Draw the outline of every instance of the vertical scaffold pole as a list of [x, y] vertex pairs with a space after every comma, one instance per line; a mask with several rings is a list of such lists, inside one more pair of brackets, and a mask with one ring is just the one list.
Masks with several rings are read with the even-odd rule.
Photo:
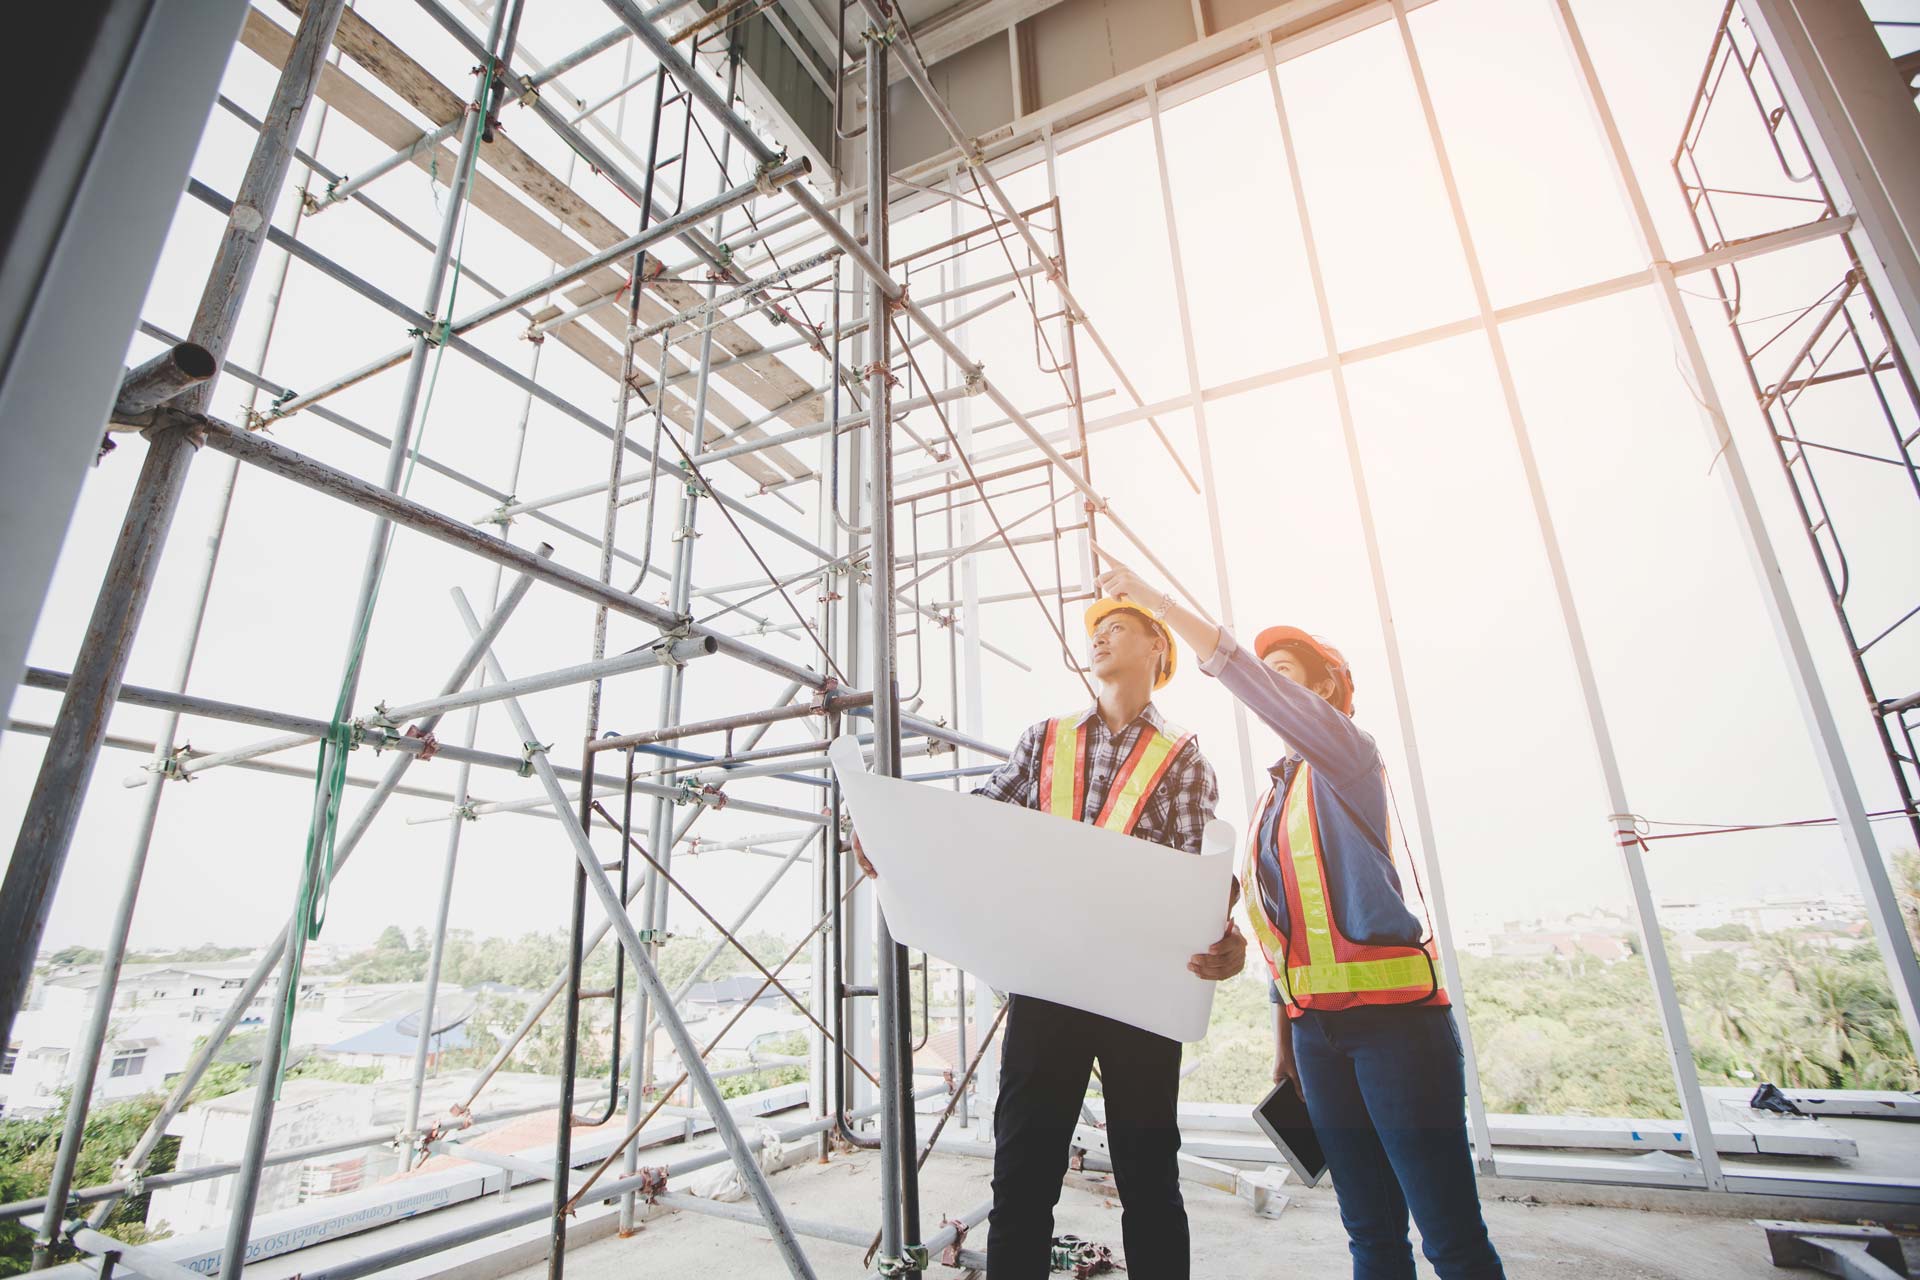
[[[170, 770], [181, 714], [168, 712], [158, 733], [121, 895], [108, 931], [94, 1004], [76, 1054], [66, 1115], [47, 1190], [48, 1209], [33, 1247], [32, 1270], [41, 1270], [52, 1264], [51, 1247], [63, 1219], [74, 1168], [80, 1154], [98, 1066], [111, 1016], [132, 922]], [[239, 473], [238, 459], [228, 459], [192, 592], [190, 619], [168, 688], [184, 692], [190, 678], [209, 602]], [[291, 253], [281, 254], [251, 368], [265, 370], [292, 261]], [[316, 152], [328, 113], [324, 102], [315, 114], [309, 154]], [[306, 210], [302, 201], [293, 210], [289, 234], [297, 238]], [[251, 416], [260, 392], [256, 385], [247, 392], [246, 408]]]
[[[89, 782], [184, 485], [195, 444], [188, 427], [171, 423], [163, 416], [149, 432], [147, 452], [28, 803], [0, 895], [0, 1034], [8, 1034], [31, 979], [33, 962], [87, 792]], [[292, 51], [278, 81], [188, 336], [223, 363], [242, 301], [267, 238], [267, 223], [293, 161], [295, 142], [344, 2], [315, 3], [301, 21]], [[178, 406], [188, 411], [204, 410], [212, 380], [191, 387]]]
[[[244, 1272], [246, 1249], [260, 1187], [273, 1119], [275, 1086], [280, 1075], [303, 942], [301, 904], [306, 891], [304, 866], [296, 877], [293, 922], [280, 958], [280, 992], [266, 1029], [248, 1130], [234, 1186], [234, 1198], [221, 1260], [221, 1280], [234, 1280]], [[478, 133], [487, 118], [487, 95], [495, 69], [490, 59], [476, 73], [473, 104], [462, 131], [460, 157], [447, 197], [421, 309], [431, 324], [437, 321], [469, 177], [477, 160]], [[340, 699], [342, 706], [352, 704], [361, 671], [357, 651], [364, 636], [387, 557], [391, 524], [383, 518], [374, 522], [356, 604], [350, 616], [349, 650]], [[414, 335], [383, 485], [395, 492], [401, 485], [431, 347], [438, 341], [435, 335], [425, 330]], [[517, 6], [504, 1], [496, 7], [487, 47], [497, 51], [509, 9]], [[313, 838], [320, 838], [320, 819], [331, 802], [324, 785], [315, 789]], [[328, 743], [321, 766], [323, 777], [332, 773], [339, 744]]]
[[[868, 620], [872, 675], [875, 773], [900, 776], [899, 720], [892, 514], [892, 302], [880, 284], [870, 278], [867, 291], [869, 422], [867, 428], [871, 614]], [[875, 931], [882, 1117], [881, 1206], [882, 1255], [905, 1275], [917, 1275], [911, 1252], [919, 1242], [917, 1178], [904, 948], [895, 942], [877, 905]], [[893, 30], [869, 23], [864, 33], [868, 251], [884, 265], [890, 257], [888, 186], [890, 163], [887, 71]]]

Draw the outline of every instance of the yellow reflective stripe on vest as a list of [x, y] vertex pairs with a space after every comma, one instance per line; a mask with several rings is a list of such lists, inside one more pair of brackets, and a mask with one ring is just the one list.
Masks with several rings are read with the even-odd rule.
[[1429, 958], [1422, 954], [1361, 961], [1337, 961], [1309, 800], [1311, 788], [1311, 772], [1303, 766], [1290, 789], [1283, 821], [1301, 906], [1302, 922], [1308, 953], [1308, 965], [1288, 967], [1289, 984], [1295, 997], [1313, 995], [1414, 988], [1428, 989], [1434, 980]]
[[1324, 884], [1321, 877], [1316, 835], [1313, 829], [1310, 804], [1311, 778], [1308, 770], [1303, 766], [1297, 773], [1287, 797], [1281, 821], [1300, 899], [1302, 919], [1297, 924], [1303, 930], [1311, 968], [1315, 970], [1330, 970], [1337, 965]]
[[1058, 718], [1049, 730], [1052, 743], [1050, 802], [1048, 812], [1077, 822], [1082, 816], [1075, 810], [1076, 776], [1081, 756], [1080, 730], [1083, 715]]
[[1289, 981], [1295, 997], [1322, 994], [1414, 989], [1425, 992], [1435, 986], [1435, 975], [1426, 956], [1416, 955], [1369, 961], [1335, 963], [1325, 967], [1305, 966], [1289, 968]]
[[1255, 809], [1242, 874], [1243, 898], [1247, 905], [1248, 915], [1256, 941], [1276, 971], [1286, 963], [1286, 941], [1279, 934], [1268, 917], [1259, 879], [1260, 842], [1267, 810], [1275, 796], [1271, 787]]
[[1124, 833], [1129, 832], [1135, 813], [1144, 800], [1150, 783], [1156, 778], [1163, 764], [1178, 745], [1177, 740], [1153, 730], [1153, 736], [1131, 772], [1126, 776], [1119, 792], [1107, 801], [1108, 817], [1102, 826], [1106, 829]]

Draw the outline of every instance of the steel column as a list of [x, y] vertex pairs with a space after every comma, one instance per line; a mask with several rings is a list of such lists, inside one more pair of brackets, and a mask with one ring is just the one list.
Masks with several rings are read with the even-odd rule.
[[[1432, 887], [1433, 926], [1448, 990], [1453, 993], [1452, 1014], [1460, 1037], [1467, 1105], [1476, 1163], [1482, 1173], [1493, 1173], [1493, 1149], [1473, 1038], [1465, 1004], [1465, 988], [1453, 939], [1431, 810], [1407, 684], [1401, 647], [1343, 366], [1333, 358], [1330, 370], [1369, 566], [1389, 677], [1408, 766], [1408, 777], [1423, 858]], [[1280, 138], [1288, 171], [1325, 350], [1331, 358], [1337, 351], [1337, 337], [1301, 172], [1269, 37], [1261, 40]]]
[[[1839, 729], [1741, 456], [1684, 300], [1579, 27], [1566, 0], [1549, 0], [1626, 205], [1641, 249], [1649, 261], [1676, 346], [1701, 409], [1701, 417], [1776, 634], [1865, 904], [1913, 1051], [1920, 1053], [1920, 966], [1883, 858], [1880, 854]], [[1624, 855], [1637, 863], [1643, 851], [1636, 838], [1628, 847], [1631, 824], [1621, 834]]]
[[[163, 415], [151, 432], [142, 471], [105, 576], [67, 694], [25, 812], [0, 897], [0, 1035], [8, 1034], [31, 979], [33, 961], [80, 815], [91, 774], [184, 484], [195, 443], [189, 430]], [[221, 362], [230, 343], [233, 325], [265, 239], [264, 231], [292, 162], [297, 134], [343, 6], [343, 0], [320, 0], [301, 21], [292, 53], [280, 77], [188, 336]], [[211, 381], [189, 387], [181, 398], [190, 411], [203, 408]]]
[[1684, 1019], [1678, 1003], [1665, 942], [1659, 930], [1656, 907], [1642, 861], [1624, 783], [1566, 566], [1505, 348], [1427, 82], [1407, 18], [1406, 0], [1390, 1], [1476, 299], [1480, 327], [1486, 338], [1525, 478], [1583, 700], [1596, 757], [1608, 799], [1615, 842], [1619, 845], [1635, 903], [1639, 934], [1655, 990], [1691, 1148], [1710, 1191], [1724, 1191], [1726, 1186]]
[[[1171, 263], [1189, 390], [1189, 400], [1199, 451], [1203, 505], [1205, 509], [1223, 625], [1231, 632], [1235, 623], [1218, 494], [1190, 304], [1163, 133], [1157, 84], [1149, 84], [1147, 94], [1169, 257]], [[1248, 716], [1245, 704], [1234, 698], [1233, 714], [1246, 812], [1252, 815], [1257, 798]]]

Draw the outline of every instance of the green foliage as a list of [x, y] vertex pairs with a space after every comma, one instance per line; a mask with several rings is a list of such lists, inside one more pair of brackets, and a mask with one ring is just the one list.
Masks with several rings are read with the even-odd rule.
[[[486, 1066], [523, 1021], [528, 1007], [524, 999], [487, 992], [480, 997], [474, 1013], [466, 1023], [467, 1045], [445, 1051], [439, 1058], [442, 1071]], [[506, 1061], [506, 1069], [544, 1074], [559, 1075], [564, 1061], [564, 1019], [558, 1009], [538, 1022]], [[577, 1069], [583, 1080], [605, 1074], [610, 1062], [610, 1009], [605, 1001], [582, 1002]]]
[[353, 1083], [375, 1083], [383, 1079], [383, 1070], [377, 1066], [353, 1066], [317, 1057], [308, 1058], [288, 1069], [285, 1077], [289, 1079], [309, 1079]]
[[224, 962], [253, 956], [257, 949], [244, 946], [224, 946], [212, 944], [203, 944], [195, 947], [154, 952], [129, 953], [128, 960], [132, 963], [178, 962]]
[[236, 1061], [216, 1061], [208, 1066], [194, 1092], [192, 1099], [194, 1103], [215, 1099], [238, 1091], [248, 1086], [254, 1069], [252, 1063]]
[[[559, 932], [532, 932], [513, 938], [477, 939], [470, 930], [451, 929], [448, 933], [442, 957], [441, 982], [453, 986], [499, 985], [528, 991], [543, 990], [566, 968], [566, 936]], [[372, 947], [345, 958], [334, 970], [359, 983], [402, 983], [423, 981], [430, 956], [426, 934], [418, 930], [411, 945], [398, 927], [389, 925]], [[713, 947], [718, 935], [704, 931], [670, 937], [660, 948], [656, 966], [670, 990], [679, 986]], [[740, 941], [769, 969], [775, 968], [791, 952], [794, 941], [768, 931], [744, 933]], [[614, 947], [605, 941], [585, 962], [582, 982], [591, 988], [612, 985]], [[749, 961], [730, 945], [723, 947], [702, 975], [705, 980], [755, 972]]]
[[1182, 1081], [1181, 1096], [1187, 1101], [1225, 1101], [1257, 1103], [1271, 1086], [1274, 1051], [1273, 1007], [1268, 998], [1269, 979], [1264, 965], [1255, 954], [1243, 974], [1218, 984], [1207, 1038], [1200, 1043], [1186, 1046], [1183, 1067], [1199, 1066]]
[[1732, 942], [1749, 941], [1754, 937], [1753, 931], [1746, 925], [1737, 923], [1728, 923], [1708, 927], [1697, 931], [1697, 936], [1704, 941], [1728, 941]]
[[[756, 1072], [725, 1078], [717, 1082], [723, 1097], [731, 1098], [805, 1080], [808, 1076], [808, 1067], [799, 1063], [775, 1066]], [[752, 1046], [756, 1057], [779, 1056], [804, 1056], [810, 1052], [807, 1037], [804, 1031], [795, 1031], [783, 1036], [760, 1040]]]
[[[1878, 955], [1872, 943], [1821, 950], [1790, 934], [1765, 934], [1746, 947], [1672, 961], [1702, 1083], [1745, 1087], [1766, 1079], [1787, 1087], [1913, 1089], [1920, 1083]], [[1493, 959], [1460, 957], [1487, 1108], [1493, 1112], [1674, 1118], [1680, 1112], [1645, 962], [1637, 955], [1607, 966], [1595, 958]], [[1218, 989], [1207, 1040], [1186, 1050], [1199, 1067], [1183, 1082], [1182, 1097], [1190, 1101], [1256, 1102], [1270, 1084], [1273, 1049], [1265, 973], [1257, 966]]]
[[[97, 1105], [90, 1109], [75, 1170], [76, 1187], [112, 1181], [114, 1165], [130, 1151], [160, 1108], [161, 1096], [151, 1093], [135, 1098]], [[48, 1187], [58, 1141], [65, 1122], [65, 1101], [59, 1109], [42, 1119], [0, 1121], [0, 1200], [12, 1201], [44, 1195]], [[128, 1197], [110, 1215], [103, 1231], [130, 1244], [165, 1237], [165, 1225], [145, 1223], [149, 1196]], [[0, 1224], [0, 1276], [20, 1273], [30, 1266], [32, 1233], [15, 1221]], [[157, 1148], [149, 1172], [158, 1173], [172, 1169], [179, 1140], [166, 1138]], [[70, 1247], [55, 1250], [57, 1261], [76, 1256]]]
[[1920, 851], [1909, 849], [1896, 852], [1893, 856], [1894, 881], [1909, 934], [1916, 947], [1920, 949]]

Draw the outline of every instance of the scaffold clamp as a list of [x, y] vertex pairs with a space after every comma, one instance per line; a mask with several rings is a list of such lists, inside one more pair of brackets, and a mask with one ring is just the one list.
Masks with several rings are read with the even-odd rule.
[[968, 396], [976, 396], [984, 393], [986, 389], [986, 376], [984, 370], [984, 363], [977, 364], [966, 370], [963, 379], [963, 386]]
[[905, 1247], [901, 1256], [883, 1256], [875, 1260], [875, 1271], [882, 1276], [898, 1276], [924, 1272], [930, 1266], [931, 1258], [929, 1250], [923, 1245], [910, 1245]]
[[423, 763], [432, 760], [437, 753], [440, 745], [435, 734], [431, 731], [423, 730], [416, 724], [407, 726], [404, 732], [406, 738], [418, 740], [422, 745], [417, 757], [418, 761]]
[[190, 744], [183, 743], [163, 758], [151, 762], [145, 767], [150, 771], [169, 781], [191, 782], [193, 774], [183, 771], [183, 767], [191, 752]]
[[[753, 179], [756, 192], [763, 197], [771, 197], [778, 193], [778, 187], [773, 180], [773, 171], [786, 163], [786, 152], [784, 147], [780, 152], [756, 168]], [[730, 255], [722, 245], [721, 265], [725, 266], [730, 264]]]
[[669, 631], [664, 631], [648, 646], [656, 655], [660, 665], [683, 669], [687, 664], [686, 660], [678, 656], [674, 651], [676, 644], [686, 637], [686, 628], [682, 626]]
[[667, 1190], [668, 1170], [663, 1166], [648, 1166], [639, 1170], [639, 1183], [638, 1190], [650, 1204], [657, 1202], [657, 1196]]
[[836, 677], [828, 676], [816, 692], [809, 708], [815, 714], [823, 715], [828, 712], [831, 699], [841, 691], [841, 683]]
[[431, 347], [440, 347], [450, 340], [452, 329], [451, 319], [437, 320], [429, 314], [427, 327], [411, 326], [407, 329], [409, 336], [421, 338]]
[[951, 1227], [954, 1233], [953, 1239], [943, 1250], [940, 1256], [941, 1265], [951, 1267], [960, 1266], [959, 1256], [968, 1232], [968, 1226], [959, 1219], [942, 1219], [942, 1228]]
[[542, 744], [532, 741], [524, 742], [521, 763], [518, 770], [519, 776], [524, 777], [532, 776], [533, 768], [533, 757], [537, 754], [544, 754], [550, 750], [551, 744]]

